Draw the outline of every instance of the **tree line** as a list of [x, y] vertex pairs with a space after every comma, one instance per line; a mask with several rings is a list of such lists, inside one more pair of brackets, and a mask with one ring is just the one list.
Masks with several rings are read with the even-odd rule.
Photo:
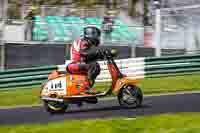
[[[8, 0], [9, 5], [8, 10], [8, 14], [9, 18], [14, 19], [19, 19], [21, 16], [20, 10], [21, 10], [22, 5], [30, 5], [34, 6], [47, 5], [53, 5], [53, 6], [57, 5], [61, 5], [74, 4], [78, 7], [84, 7], [88, 8], [94, 5], [98, 4], [102, 4], [106, 6], [106, 7], [110, 6], [112, 8], [118, 8], [116, 7], [120, 4], [124, 4], [123, 2], [125, 1], [121, 0], [112, 0], [112, 1], [111, 5], [107, 5], [111, 3], [107, 2], [110, 0], [71, 0], [72, 3], [69, 3], [70, 0]], [[134, 16], [136, 14], [135, 9], [136, 4], [141, 0], [125, 0], [128, 1], [128, 13], [130, 16]], [[148, 1], [150, 0], [144, 0], [144, 15], [146, 16], [148, 12]]]

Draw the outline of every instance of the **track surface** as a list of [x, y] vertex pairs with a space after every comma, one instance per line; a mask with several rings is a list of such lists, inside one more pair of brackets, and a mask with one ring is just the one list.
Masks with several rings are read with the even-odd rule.
[[23, 108], [5, 109], [0, 109], [0, 125], [9, 124], [13, 124], [36, 123], [46, 123], [54, 121], [62, 121], [68, 119], [86, 119], [99, 118], [122, 117], [134, 117], [144, 115], [148, 115], [164, 113], [185, 112], [200, 112], [200, 93], [194, 93], [192, 94], [185, 94], [171, 95], [159, 96], [145, 97], [143, 102], [143, 106], [139, 108], [135, 109], [124, 109], [120, 107], [117, 100], [116, 99], [103, 101], [99, 101], [99, 103], [94, 105], [88, 104], [84, 105], [80, 108], [77, 108], [75, 105], [70, 107], [66, 112], [67, 113], [61, 114], [51, 115], [44, 110], [43, 107], [27, 107]]

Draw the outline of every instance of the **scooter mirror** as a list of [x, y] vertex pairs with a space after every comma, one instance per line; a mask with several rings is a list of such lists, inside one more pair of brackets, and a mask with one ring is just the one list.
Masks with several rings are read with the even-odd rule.
[[118, 53], [117, 49], [111, 49], [110, 53], [111, 52], [112, 57], [116, 57], [118, 54]]

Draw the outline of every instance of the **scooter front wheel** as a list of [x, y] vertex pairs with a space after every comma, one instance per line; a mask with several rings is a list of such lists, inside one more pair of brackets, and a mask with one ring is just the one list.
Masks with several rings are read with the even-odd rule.
[[44, 101], [44, 106], [47, 112], [52, 113], [64, 113], [67, 108], [68, 108], [68, 104], [56, 102], [54, 101]]
[[129, 108], [135, 108], [141, 106], [143, 98], [143, 95], [141, 89], [139, 87], [132, 85], [126, 85], [122, 88], [121, 89], [118, 94], [118, 99], [119, 103], [122, 107]]

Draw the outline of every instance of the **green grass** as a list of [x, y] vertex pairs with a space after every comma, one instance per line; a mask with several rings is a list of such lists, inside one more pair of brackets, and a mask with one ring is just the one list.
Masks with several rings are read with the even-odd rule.
[[39, 94], [39, 86], [31, 86], [31, 87], [15, 89], [16, 90], [8, 90], [8, 91], [6, 90], [0, 91], [0, 98], [1, 96], [0, 104], [0, 108], [1, 106], [5, 106], [22, 105], [29, 105], [36, 104], [40, 103]]
[[185, 76], [178, 76], [168, 77], [156, 78], [150, 79], [150, 78], [142, 80], [139, 86], [140, 86], [145, 94], [165, 93], [171, 92], [188, 91], [199, 91], [200, 89], [200, 75], [189, 75]]
[[35, 124], [31, 125], [27, 124], [26, 125], [8, 126], [0, 126], [0, 131], [3, 133], [56, 133], [54, 132], [61, 133], [67, 132], [74, 133], [199, 133], [200, 131], [199, 120], [200, 122], [200, 113], [181, 113], [179, 114], [167, 114], [151, 116], [141, 117], [137, 117], [136, 119], [120, 118], [106, 119], [84, 120], [67, 120], [63, 122], [56, 123], [42, 124]]
[[[147, 79], [141, 80], [141, 81], [139, 85], [141, 88], [144, 94], [166, 93], [170, 92], [189, 91], [193, 91], [200, 90], [200, 75], [190, 75], [186, 76], [181, 76], [171, 77], [159, 78]], [[39, 104], [40, 102], [39, 96], [40, 86], [34, 86], [26, 88], [12, 90], [6, 91], [0, 91], [0, 96], [1, 98], [0, 102], [0, 106], [4, 106], [21, 105], [26, 105]], [[104, 83], [106, 84], [99, 84], [95, 85], [95, 88], [102, 91], [105, 90], [106, 86], [108, 87], [109, 83]]]

